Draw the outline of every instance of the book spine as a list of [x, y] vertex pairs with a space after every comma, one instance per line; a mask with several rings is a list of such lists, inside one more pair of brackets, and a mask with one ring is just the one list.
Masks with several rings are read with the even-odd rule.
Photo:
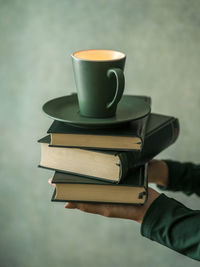
[[144, 184], [144, 191], [140, 193], [140, 196], [139, 197], [143, 198], [143, 196], [145, 196], [145, 200], [143, 204], [145, 204], [147, 202], [148, 196], [148, 163], [146, 163], [140, 167], [140, 169], [142, 173], [140, 176], [144, 181], [141, 182]]
[[172, 143], [171, 144], [175, 142], [177, 139], [180, 133], [180, 127], [179, 120], [177, 119], [175, 119], [173, 123], [172, 121], [172, 126], [171, 124], [172, 130], [173, 132], [171, 141]]
[[139, 137], [140, 136], [141, 145], [139, 150], [135, 150], [136, 153], [137, 151], [141, 153], [142, 149], [143, 151], [144, 146], [145, 134], [149, 118], [150, 118], [150, 112], [149, 114], [145, 116], [142, 120], [142, 122], [140, 128], [141, 126], [140, 131]]
[[129, 168], [131, 168], [139, 166], [151, 160], [152, 159], [162, 151], [168, 147], [176, 141], [178, 137], [180, 129], [178, 119], [174, 118], [170, 123], [166, 124], [166, 125], [145, 138], [144, 145], [143, 149], [141, 153], [137, 153], [127, 152], [129, 160], [128, 159], [129, 164]]
[[120, 162], [119, 167], [120, 174], [119, 172], [119, 181], [118, 179], [117, 183], [120, 183], [126, 176], [128, 172], [129, 167], [127, 153], [125, 152], [121, 152], [123, 153], [119, 153], [115, 154], [119, 157]]

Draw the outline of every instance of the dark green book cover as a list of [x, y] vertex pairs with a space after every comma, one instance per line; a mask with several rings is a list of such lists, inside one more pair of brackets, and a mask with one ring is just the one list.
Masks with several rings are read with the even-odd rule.
[[174, 143], [177, 139], [179, 135], [180, 129], [179, 121], [176, 117], [152, 113], [150, 116], [147, 126], [143, 150], [139, 153], [127, 152], [126, 154], [128, 158], [129, 166], [129, 168], [139, 166], [152, 159], [156, 156], [161, 152]]
[[[116, 187], [123, 186], [120, 188], [127, 187], [133, 187], [140, 188], [139, 192], [137, 196], [138, 200], [142, 199], [140, 200], [143, 202], [139, 204], [144, 204], [147, 198], [148, 181], [147, 180], [147, 164], [143, 165], [143, 166], [129, 170], [125, 180], [124, 180], [119, 184], [112, 184], [108, 182], [88, 179], [87, 177], [80, 177], [79, 175], [67, 174], [60, 172], [55, 172], [52, 182], [54, 184], [60, 184], [62, 187], [62, 184], [69, 184], [78, 185], [82, 184], [91, 185], [95, 185], [95, 187], [94, 188], [98, 190], [98, 186], [101, 185], [107, 185], [111, 190], [113, 186]], [[56, 199], [56, 188], [55, 191], [52, 197], [52, 201], [75, 201], [77, 200], [66, 199], [68, 198], [62, 199]], [[109, 203], [122, 203], [117, 200], [118, 198], [116, 194], [116, 198], [115, 202], [106, 202]], [[87, 200], [79, 200], [79, 202], [88, 202]], [[89, 202], [96, 202], [98, 201], [91, 201], [91, 198]], [[135, 204], [137, 203], [128, 203], [130, 204]], [[88, 194], [90, 194], [89, 191]], [[103, 191], [102, 194], [103, 196]]]

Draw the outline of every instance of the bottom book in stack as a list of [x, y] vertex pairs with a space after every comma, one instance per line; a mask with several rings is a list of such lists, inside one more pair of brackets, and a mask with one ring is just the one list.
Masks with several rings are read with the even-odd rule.
[[115, 184], [105, 181], [92, 179], [85, 177], [68, 173], [64, 173], [56, 171], [52, 180], [52, 184], [56, 185], [52, 198], [52, 201], [77, 202], [109, 203], [122, 204], [132, 204], [141, 205], [145, 203], [147, 199], [147, 190], [148, 186], [147, 175], [147, 164], [141, 166], [136, 168], [130, 169], [127, 175], [119, 184]]

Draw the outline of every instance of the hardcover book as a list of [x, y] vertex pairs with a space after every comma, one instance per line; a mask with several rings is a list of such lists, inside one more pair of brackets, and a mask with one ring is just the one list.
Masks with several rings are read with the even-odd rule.
[[112, 184], [108, 182], [104, 181], [100, 181], [88, 179], [85, 176], [84, 178], [77, 175], [67, 174], [59, 172], [55, 172], [52, 182], [57, 185], [52, 198], [52, 201], [89, 202], [113, 203], [122, 204], [144, 204], [147, 198], [147, 164], [142, 166], [131, 170], [130, 169], [126, 178], [122, 183], [118, 184]]
[[[148, 115], [137, 120], [135, 120], [129, 123], [123, 124], [119, 127], [110, 128], [104, 129], [90, 129], [78, 128], [62, 122], [58, 121], [54, 121], [50, 127], [47, 133], [49, 133], [51, 137], [50, 146], [78, 147], [86, 148], [112, 150], [142, 150], [146, 126], [148, 120], [149, 114]], [[141, 98], [151, 106], [151, 98], [146, 96], [136, 96]]]
[[50, 136], [47, 136], [38, 141], [41, 143], [41, 161], [39, 166], [42, 167], [81, 175], [86, 176], [93, 178], [106, 180], [117, 183], [125, 177], [127, 173], [128, 169], [128, 159], [126, 153], [127, 152], [108, 151], [92, 150], [76, 148], [60, 147], [50, 147], [49, 144], [50, 140]]

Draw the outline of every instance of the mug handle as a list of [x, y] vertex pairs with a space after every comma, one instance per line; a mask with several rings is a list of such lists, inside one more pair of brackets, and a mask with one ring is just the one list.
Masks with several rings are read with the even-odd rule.
[[115, 95], [113, 99], [110, 103], [107, 104], [107, 109], [109, 109], [115, 105], [119, 102], [123, 94], [124, 90], [125, 80], [123, 71], [119, 68], [112, 68], [107, 71], [107, 76], [110, 78], [113, 74], [115, 75], [117, 84], [116, 89]]

